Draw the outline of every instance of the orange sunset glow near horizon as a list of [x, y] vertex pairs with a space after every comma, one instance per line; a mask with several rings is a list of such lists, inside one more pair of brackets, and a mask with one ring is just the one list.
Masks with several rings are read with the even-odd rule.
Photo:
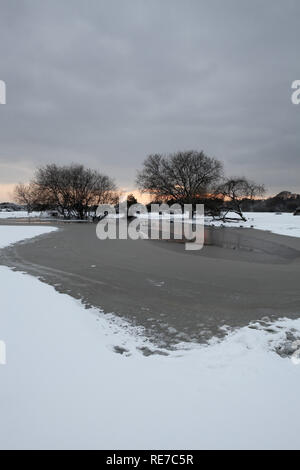
[[16, 184], [0, 184], [0, 202], [15, 202], [14, 193], [14, 191]]
[[[7, 202], [16, 202], [14, 195], [14, 191], [16, 186], [18, 183], [10, 183], [8, 184], [0, 184], [0, 203]], [[141, 203], [145, 204], [150, 203], [151, 199], [149, 194], [143, 194], [139, 192], [139, 191], [135, 189], [125, 188], [124, 189], [120, 188], [121, 193], [124, 198], [131, 194], [133, 194], [136, 199]]]
[[[121, 198], [124, 199], [132, 193], [139, 203], [146, 204], [150, 203], [153, 199], [149, 193], [142, 193], [136, 189], [124, 188], [119, 188], [121, 193]], [[0, 184], [0, 203], [7, 202], [16, 202], [15, 198], [14, 193], [15, 188], [18, 183], [7, 183], [5, 184]], [[269, 197], [273, 197], [275, 194], [268, 193], [263, 199], [265, 199]]]

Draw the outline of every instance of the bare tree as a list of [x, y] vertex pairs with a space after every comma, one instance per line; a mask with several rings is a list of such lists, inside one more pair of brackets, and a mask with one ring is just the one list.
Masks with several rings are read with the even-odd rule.
[[232, 177], [226, 179], [216, 190], [216, 194], [221, 195], [225, 201], [223, 213], [223, 219], [225, 220], [229, 212], [233, 212], [239, 216], [242, 220], [246, 221], [242, 211], [242, 203], [244, 199], [253, 200], [257, 197], [261, 196], [265, 193], [265, 189], [264, 185], [259, 185], [252, 181], [248, 180], [244, 177]]
[[[14, 194], [15, 198], [18, 203], [26, 206], [28, 212], [31, 212], [35, 210], [42, 210], [45, 208], [41, 201], [37, 192], [37, 188], [32, 184], [19, 184], [15, 187]], [[47, 208], [49, 208], [47, 204]]]
[[23, 204], [26, 205], [28, 212], [32, 212], [33, 200], [32, 193], [31, 193], [29, 185], [21, 184], [20, 182], [15, 188], [14, 193], [15, 199], [19, 204]]
[[143, 169], [138, 173], [136, 181], [139, 188], [142, 192], [148, 192], [153, 196], [156, 201], [165, 201], [171, 199], [175, 202], [184, 203], [194, 203], [204, 194], [212, 191], [216, 184], [221, 178], [223, 170], [223, 166], [221, 162], [213, 158], [206, 156], [204, 152], [190, 151], [184, 151], [171, 154], [164, 156], [160, 154], [150, 155], [144, 162]]
[[60, 214], [66, 218], [74, 217], [80, 219], [85, 219], [92, 207], [96, 207], [100, 204], [111, 203], [115, 203], [117, 200], [116, 186], [112, 179], [94, 170], [87, 169], [82, 165], [59, 166], [51, 164], [37, 170], [33, 179], [29, 186], [18, 185], [16, 189], [16, 195], [19, 202], [32, 206], [33, 204], [40, 205], [49, 209], [55, 208]]

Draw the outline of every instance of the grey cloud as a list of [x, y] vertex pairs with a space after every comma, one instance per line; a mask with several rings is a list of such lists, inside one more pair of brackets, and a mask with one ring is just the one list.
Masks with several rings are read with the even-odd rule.
[[299, 145], [300, 108], [291, 104], [291, 82], [300, 77], [298, 58], [300, 3], [296, 0], [218, 0], [105, 0], [44, 0], [0, 0], [0, 79], [6, 80], [8, 105], [0, 107], [0, 184], [27, 180], [36, 165], [51, 161], [61, 162], [82, 161], [115, 177], [120, 186], [133, 187], [135, 173], [148, 153], [190, 148], [204, 149], [207, 153], [223, 160], [228, 174], [246, 174], [266, 184], [271, 193], [285, 188], [300, 192], [298, 176], [300, 168]]

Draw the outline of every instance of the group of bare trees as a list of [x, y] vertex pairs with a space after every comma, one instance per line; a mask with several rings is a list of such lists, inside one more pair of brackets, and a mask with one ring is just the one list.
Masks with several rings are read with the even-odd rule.
[[[194, 204], [204, 202], [212, 215], [226, 218], [229, 212], [233, 212], [243, 219], [241, 204], [244, 199], [252, 200], [263, 194], [265, 190], [263, 186], [250, 181], [244, 177], [234, 178], [224, 178], [223, 163], [216, 159], [209, 157], [202, 151], [186, 151], [166, 155], [156, 154], [148, 156], [144, 162], [142, 170], [138, 172], [136, 183], [140, 191], [149, 193], [155, 202], [166, 202], [184, 204]], [[116, 204], [119, 196], [116, 185], [111, 178], [94, 170], [88, 169], [81, 165], [60, 166], [53, 164], [39, 168], [36, 172], [33, 179], [29, 185], [19, 184], [15, 191], [17, 201], [21, 204], [25, 204], [29, 211], [54, 209], [65, 218], [85, 219], [99, 204]], [[133, 204], [135, 198], [131, 196]]]
[[87, 169], [82, 165], [59, 166], [51, 164], [37, 170], [32, 181], [29, 185], [25, 185], [21, 184], [17, 186], [15, 191], [17, 201], [22, 204], [26, 204], [29, 211], [36, 210], [47, 210], [52, 209], [58, 211], [59, 214], [65, 218], [73, 218], [82, 219], [86, 218], [90, 211], [97, 207], [100, 204], [109, 203], [113, 204], [117, 202], [118, 198], [116, 185], [112, 179], [94, 170]]
[[159, 154], [151, 155], [144, 161], [143, 168], [137, 175], [137, 184], [140, 190], [151, 194], [155, 201], [174, 202], [182, 204], [192, 204], [204, 202], [212, 215], [221, 217], [225, 220], [230, 212], [235, 213], [239, 218], [244, 219], [241, 207], [243, 199], [252, 200], [264, 194], [265, 188], [244, 177], [236, 177], [224, 178], [223, 165], [219, 160], [209, 157], [202, 152], [188, 151], [170, 154], [165, 156]]

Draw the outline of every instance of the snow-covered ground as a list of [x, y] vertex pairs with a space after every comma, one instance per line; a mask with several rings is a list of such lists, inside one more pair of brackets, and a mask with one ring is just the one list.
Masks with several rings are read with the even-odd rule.
[[[272, 213], [256, 213], [252, 212], [250, 213], [246, 213], [244, 214], [247, 219], [246, 223], [242, 221], [234, 222], [228, 222], [224, 223], [219, 221], [214, 221], [210, 218], [206, 218], [206, 222], [209, 226], [212, 224], [216, 226], [224, 225], [228, 227], [252, 227], [256, 229], [270, 231], [277, 234], [291, 236], [296, 237], [300, 237], [300, 216], [295, 216], [291, 213], [284, 213], [280, 214]], [[234, 214], [230, 214], [234, 217], [238, 217]]]
[[56, 228], [52, 227], [43, 227], [33, 226], [35, 227], [27, 226], [0, 226], [0, 248], [13, 244], [19, 241], [25, 240], [31, 238], [57, 230]]
[[[245, 212], [244, 214], [247, 220], [246, 222], [241, 220], [224, 222], [212, 219], [211, 217], [205, 217], [204, 221], [206, 225], [233, 227], [237, 227], [254, 228], [260, 230], [270, 231], [277, 234], [296, 237], [300, 237], [300, 216], [295, 216], [291, 213], [284, 213], [280, 214], [272, 213], [263, 213]], [[170, 214], [159, 215], [159, 213], [154, 213], [150, 214], [142, 214], [137, 217], [144, 219], [185, 219], [185, 222], [192, 223], [197, 223], [197, 221], [188, 219], [188, 213], [184, 217], [182, 214], [168, 215]], [[236, 214], [229, 212], [228, 217], [238, 218]], [[203, 220], [200, 218], [198, 223], [203, 223]]]
[[16, 211], [10, 212], [4, 211], [0, 211], [0, 219], [17, 218], [21, 218], [38, 217], [40, 216], [40, 212], [33, 212], [29, 213], [26, 211]]
[[[0, 340], [5, 341], [7, 350], [7, 364], [0, 367], [0, 449], [27, 448], [158, 449], [197, 449], [300, 448], [300, 366], [296, 357], [283, 359], [273, 349], [285, 339], [286, 332], [295, 329], [294, 334], [300, 331], [300, 320], [283, 320], [271, 325], [263, 323], [232, 332], [222, 341], [212, 341], [210, 346], [181, 349], [166, 356], [144, 356], [137, 348], [147, 343], [139, 332], [113, 316], [105, 316], [97, 310], [86, 310], [79, 302], [32, 277], [0, 266]], [[50, 228], [39, 227], [7, 227], [0, 226], [0, 245], [44, 233]], [[113, 346], [121, 346], [129, 352], [122, 355], [113, 352]]]
[[[252, 227], [261, 230], [267, 230], [277, 234], [286, 235], [297, 237], [300, 237], [300, 216], [295, 216], [291, 213], [282, 213], [280, 216], [275, 213], [251, 213], [253, 212], [244, 214], [248, 221], [227, 222], [225, 223], [219, 221], [211, 220], [213, 219], [205, 216], [205, 223], [208, 225], [213, 225], [217, 227], [223, 225], [230, 227], [238, 227], [242, 226], [248, 228]], [[43, 216], [46, 217], [46, 214], [42, 214], [39, 212], [33, 212], [29, 214], [25, 211], [18, 211], [16, 212], [0, 212], [0, 219], [19, 218], [34, 218]], [[182, 214], [167, 215], [169, 214], [160, 215], [157, 213], [150, 213], [146, 215], [144, 214], [139, 214], [138, 217], [142, 219], [162, 219], [160, 218], [169, 219], [183, 219]], [[107, 218], [115, 218], [124, 217], [117, 215], [115, 216], [111, 214]], [[188, 214], [186, 214], [185, 219], [188, 219]], [[231, 217], [237, 217], [234, 213]]]

